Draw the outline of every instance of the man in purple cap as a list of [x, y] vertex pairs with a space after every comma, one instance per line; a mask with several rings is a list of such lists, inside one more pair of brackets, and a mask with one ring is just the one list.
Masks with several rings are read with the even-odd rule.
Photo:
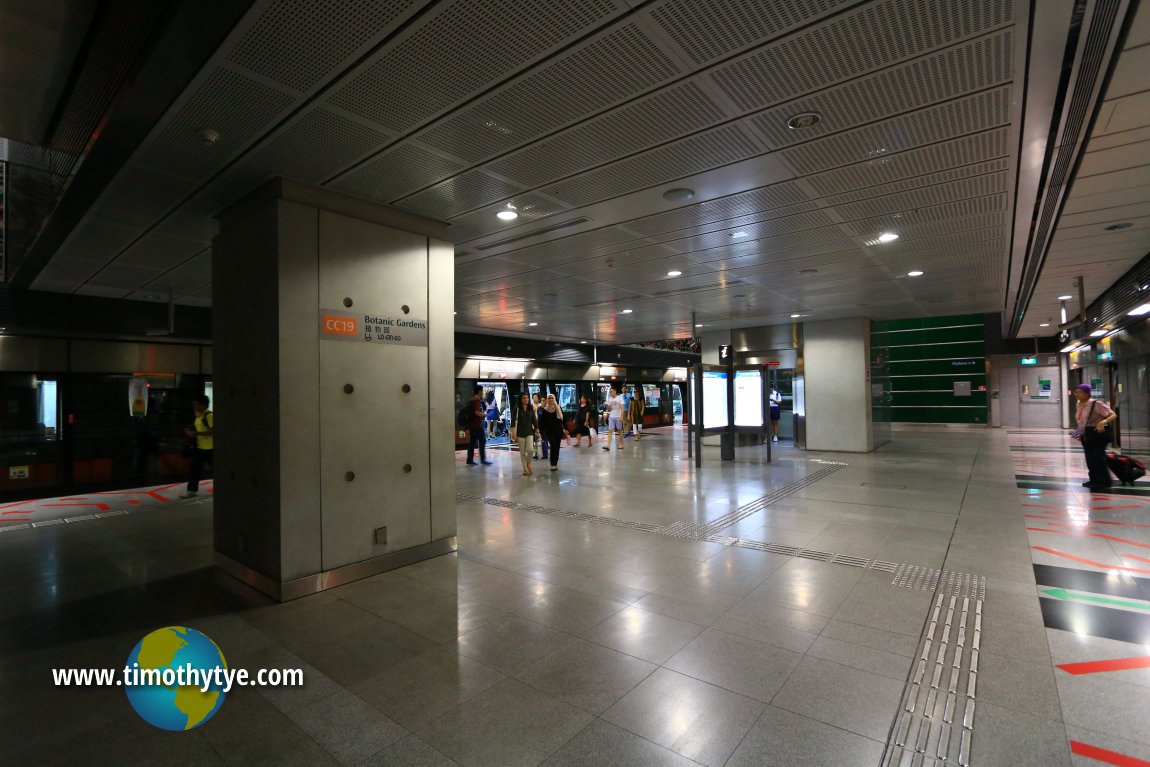
[[1078, 428], [1072, 435], [1082, 442], [1090, 479], [1082, 485], [1095, 490], [1106, 490], [1112, 485], [1107, 460], [1106, 448], [1112, 436], [1107, 427], [1117, 419], [1117, 415], [1104, 401], [1092, 399], [1092, 390], [1090, 384], [1080, 384], [1071, 391], [1077, 402], [1076, 419]]

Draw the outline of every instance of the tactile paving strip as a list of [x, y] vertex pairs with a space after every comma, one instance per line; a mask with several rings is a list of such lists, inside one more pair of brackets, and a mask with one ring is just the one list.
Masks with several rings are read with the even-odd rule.
[[[903, 572], [913, 566], [855, 556], [740, 538], [712, 535], [700, 538], [691, 538], [733, 547], [750, 549], [848, 566], [894, 573]], [[463, 494], [456, 494], [457, 501], [472, 502], [586, 522], [638, 530], [671, 537], [686, 537], [665, 532], [675, 526], [661, 526], [521, 503], [502, 499]]]
[[923, 633], [901, 703], [900, 708], [881, 763], [882, 767], [945, 767], [956, 764], [960, 767], [970, 767], [984, 598], [945, 592], [949, 589], [985, 592], [985, 579], [973, 578], [969, 580], [948, 572], [939, 580], [930, 618]]

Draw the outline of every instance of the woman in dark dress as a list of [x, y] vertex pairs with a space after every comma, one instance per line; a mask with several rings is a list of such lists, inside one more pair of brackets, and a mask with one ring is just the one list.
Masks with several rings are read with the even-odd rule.
[[585, 396], [580, 396], [579, 401], [579, 406], [575, 420], [576, 447], [581, 446], [581, 441], [583, 436], [587, 436], [589, 447], [593, 446], [590, 429], [591, 427], [592, 409]]
[[539, 418], [539, 426], [543, 436], [549, 443], [549, 454], [550, 468], [552, 472], [557, 471], [557, 466], [560, 448], [563, 438], [567, 435], [564, 416], [553, 394], [548, 394]]

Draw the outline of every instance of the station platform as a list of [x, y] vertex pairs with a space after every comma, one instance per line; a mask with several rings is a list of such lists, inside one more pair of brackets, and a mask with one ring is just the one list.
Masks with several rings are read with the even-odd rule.
[[[635, 765], [1143, 765], [1150, 759], [1150, 484], [1095, 494], [1085, 489], [1082, 457], [1062, 431], [895, 427], [893, 442], [871, 454], [815, 453], [776, 443], [772, 464], [762, 447], [740, 448], [730, 463], [706, 447], [700, 472], [688, 457], [684, 429], [654, 429], [621, 451], [562, 447], [557, 473], [538, 460], [535, 474], [523, 477], [516, 452], [492, 449], [490, 466], [455, 466], [460, 552], [278, 605], [212, 568], [211, 494], [177, 500], [180, 485], [46, 500], [0, 510], [0, 764]], [[232, 667], [303, 668], [306, 682], [301, 688], [234, 688], [214, 718], [188, 733], [163, 733], [136, 717], [120, 689], [53, 686], [51, 668], [120, 666], [143, 634], [167, 625], [194, 627], [213, 638]]]

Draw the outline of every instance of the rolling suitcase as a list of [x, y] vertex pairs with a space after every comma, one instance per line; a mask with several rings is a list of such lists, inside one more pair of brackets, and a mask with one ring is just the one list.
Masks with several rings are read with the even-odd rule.
[[1110, 453], [1107, 458], [1109, 468], [1122, 484], [1131, 485], [1146, 473], [1146, 468], [1141, 462], [1129, 456]]

